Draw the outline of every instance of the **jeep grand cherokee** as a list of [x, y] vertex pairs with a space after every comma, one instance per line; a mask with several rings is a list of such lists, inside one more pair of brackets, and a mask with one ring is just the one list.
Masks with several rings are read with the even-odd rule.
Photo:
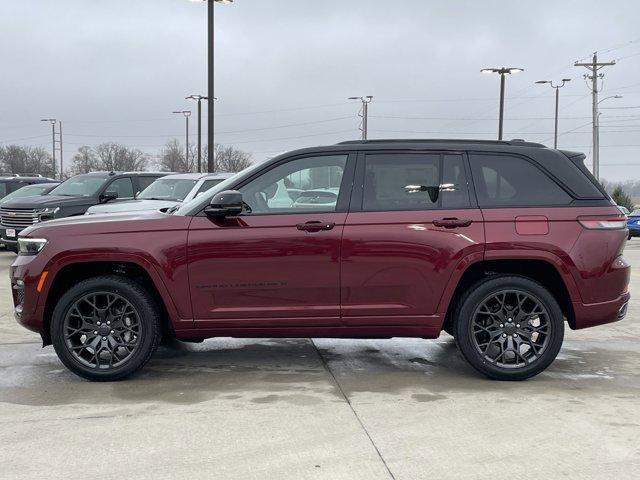
[[[61, 219], [31, 226], [19, 236], [19, 254], [11, 269], [15, 315], [22, 325], [41, 334], [45, 345], [52, 344], [62, 362], [76, 374], [95, 380], [117, 380], [141, 368], [150, 358], [163, 334], [190, 341], [217, 336], [254, 337], [438, 337], [443, 329], [453, 335], [462, 354], [474, 368], [493, 379], [520, 380], [536, 375], [552, 363], [562, 345], [565, 321], [572, 330], [621, 320], [626, 313], [630, 267], [622, 255], [627, 235], [625, 217], [583, 164], [584, 155], [520, 141], [424, 140], [351, 142], [290, 152], [254, 166], [173, 211]], [[331, 200], [297, 202], [300, 197], [314, 198], [315, 192], [336, 192]]]

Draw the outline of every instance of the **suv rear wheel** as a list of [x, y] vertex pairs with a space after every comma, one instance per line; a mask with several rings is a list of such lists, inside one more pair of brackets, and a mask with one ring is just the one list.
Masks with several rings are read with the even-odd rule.
[[551, 293], [537, 282], [524, 277], [500, 275], [491, 277], [476, 283], [460, 301], [455, 314], [455, 337], [459, 348], [466, 359], [475, 369], [489, 377], [500, 380], [522, 380], [538, 374], [548, 367], [556, 357], [561, 347], [564, 333], [564, 320], [560, 307]]
[[156, 349], [160, 338], [159, 317], [158, 309], [151, 295], [137, 283], [120, 276], [101, 276], [82, 281], [65, 293], [60, 299], [53, 312], [51, 326], [51, 337], [56, 353], [65, 366], [78, 375], [91, 380], [102, 381], [118, 380], [132, 374], [144, 366]]

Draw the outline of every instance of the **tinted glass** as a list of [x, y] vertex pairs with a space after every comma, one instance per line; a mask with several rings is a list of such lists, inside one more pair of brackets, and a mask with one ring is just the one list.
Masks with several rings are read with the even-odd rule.
[[416, 210], [437, 208], [438, 204], [438, 188], [440, 184], [440, 154], [375, 154], [366, 156], [363, 196], [363, 210]]
[[343, 175], [347, 159], [347, 155], [335, 155], [304, 158], [291, 161], [269, 170], [240, 189], [244, 201], [250, 208], [252, 213], [289, 213], [305, 211], [321, 211], [328, 212], [335, 211]]
[[157, 180], [142, 192], [138, 195], [137, 199], [163, 200], [182, 201], [194, 187], [197, 180], [169, 178], [165, 177]]
[[95, 195], [104, 184], [108, 177], [108, 174], [103, 175], [78, 175], [68, 179], [50, 192], [51, 195], [78, 196], [88, 196]]
[[0, 182], [0, 198], [1, 198], [7, 195], [7, 187], [6, 183], [2, 182]]
[[214, 186], [217, 185], [223, 181], [223, 179], [216, 179], [214, 180], [205, 180], [197, 192], [196, 195], [200, 195]]
[[114, 192], [118, 194], [118, 198], [132, 198], [134, 195], [132, 182], [130, 177], [124, 177], [115, 180], [107, 187], [106, 191], [110, 192]]
[[144, 190], [152, 184], [152, 183], [160, 177], [140, 176], [137, 179], [140, 191]]
[[465, 208], [470, 206], [468, 187], [463, 157], [460, 155], [444, 155], [442, 165], [443, 175], [442, 188], [440, 192], [441, 202], [442, 208], [450, 209]]
[[539, 168], [530, 162], [522, 158], [508, 155], [476, 155], [470, 155], [471, 166], [478, 202], [480, 207], [497, 206], [530, 206], [563, 205], [569, 204], [573, 199], [561, 187]]

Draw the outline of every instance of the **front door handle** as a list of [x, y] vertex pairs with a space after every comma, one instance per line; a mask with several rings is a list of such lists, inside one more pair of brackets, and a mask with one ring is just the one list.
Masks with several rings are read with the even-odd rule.
[[324, 230], [330, 230], [334, 228], [335, 224], [334, 222], [309, 221], [308, 222], [302, 223], [297, 224], [296, 226], [298, 230], [310, 232], [318, 232]]
[[468, 219], [448, 218], [444, 218], [440, 219], [437, 219], [432, 222], [434, 226], [448, 228], [467, 227], [472, 224], [472, 220]]

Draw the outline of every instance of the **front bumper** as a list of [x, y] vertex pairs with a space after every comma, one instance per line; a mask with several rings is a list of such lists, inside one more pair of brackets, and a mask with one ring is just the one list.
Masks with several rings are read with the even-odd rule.
[[625, 292], [616, 299], [611, 301], [590, 304], [586, 304], [579, 302], [573, 302], [575, 321], [572, 327], [576, 329], [580, 329], [615, 322], [623, 319], [627, 312], [627, 308], [630, 298], [630, 292]]
[[47, 256], [42, 254], [32, 256], [18, 255], [10, 268], [10, 279], [11, 283], [14, 308], [14, 315], [18, 323], [29, 330], [37, 332], [42, 334], [44, 326], [43, 318], [44, 316], [44, 299], [49, 286], [45, 283], [43, 292], [38, 292], [37, 287], [43, 271], [44, 271], [48, 260]]

